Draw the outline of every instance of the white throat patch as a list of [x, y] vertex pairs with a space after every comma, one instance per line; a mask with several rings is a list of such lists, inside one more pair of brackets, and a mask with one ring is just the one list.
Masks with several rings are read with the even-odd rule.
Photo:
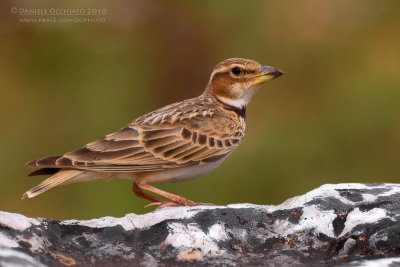
[[237, 97], [238, 98], [229, 98], [221, 96], [216, 96], [218, 100], [230, 106], [236, 107], [237, 108], [241, 108], [246, 107], [249, 102], [250, 102], [252, 98], [259, 88], [259, 86], [253, 86], [244, 91], [240, 90], [241, 89], [235, 90]]
[[229, 105], [227, 106], [232, 106], [237, 108], [240, 109], [246, 106], [246, 103], [241, 99], [232, 99], [220, 96], [217, 96], [217, 99], [223, 103]]

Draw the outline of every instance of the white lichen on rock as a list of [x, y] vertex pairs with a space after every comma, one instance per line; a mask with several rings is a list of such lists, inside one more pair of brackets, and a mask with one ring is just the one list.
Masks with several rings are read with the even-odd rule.
[[36, 219], [29, 218], [25, 216], [19, 214], [1, 211], [0, 212], [0, 225], [11, 228], [17, 230], [22, 231], [28, 228], [33, 225], [40, 225], [40, 221]]
[[39, 257], [48, 257], [48, 262], [61, 263], [65, 262], [86, 265], [109, 265], [116, 262], [120, 265], [129, 265], [133, 261], [144, 266], [169, 265], [200, 262], [204, 265], [235, 265], [239, 262], [243, 265], [249, 266], [262, 264], [299, 266], [311, 263], [326, 263], [327, 259], [337, 262], [366, 257], [399, 256], [393, 246], [399, 247], [400, 219], [400, 185], [392, 184], [327, 184], [300, 196], [292, 198], [277, 206], [245, 204], [233, 204], [226, 206], [167, 207], [161, 210], [141, 215], [129, 214], [121, 218], [107, 217], [83, 221], [69, 220], [60, 222], [43, 219], [33, 219], [17, 214], [0, 212], [0, 251], [20, 250]]

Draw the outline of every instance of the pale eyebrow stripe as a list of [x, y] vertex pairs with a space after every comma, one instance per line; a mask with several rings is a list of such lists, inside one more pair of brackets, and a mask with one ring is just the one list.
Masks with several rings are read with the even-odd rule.
[[230, 70], [230, 68], [226, 66], [222, 66], [218, 68], [213, 71], [210, 77], [210, 81], [211, 80], [214, 78], [215, 74], [219, 74], [228, 73]]

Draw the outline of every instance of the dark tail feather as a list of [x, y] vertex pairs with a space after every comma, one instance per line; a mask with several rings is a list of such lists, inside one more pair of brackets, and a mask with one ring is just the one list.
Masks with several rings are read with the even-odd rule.
[[58, 172], [59, 170], [60, 172], [60, 168], [44, 168], [36, 170], [32, 172], [27, 176], [31, 176], [46, 175], [52, 175]]

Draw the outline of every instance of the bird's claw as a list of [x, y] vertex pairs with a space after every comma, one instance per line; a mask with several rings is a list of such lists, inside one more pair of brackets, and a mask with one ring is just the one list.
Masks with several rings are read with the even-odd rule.
[[145, 208], [153, 206], [157, 206], [156, 210], [161, 209], [166, 207], [181, 206], [190, 206], [209, 205], [213, 205], [210, 203], [204, 203], [196, 202], [189, 200], [185, 199], [187, 200], [176, 202], [167, 202], [169, 201], [161, 202], [153, 202], [145, 206]]
[[181, 206], [180, 204], [173, 202], [153, 202], [149, 204], [144, 207], [147, 208], [153, 206], [157, 206], [156, 210], [166, 207], [177, 206]]

